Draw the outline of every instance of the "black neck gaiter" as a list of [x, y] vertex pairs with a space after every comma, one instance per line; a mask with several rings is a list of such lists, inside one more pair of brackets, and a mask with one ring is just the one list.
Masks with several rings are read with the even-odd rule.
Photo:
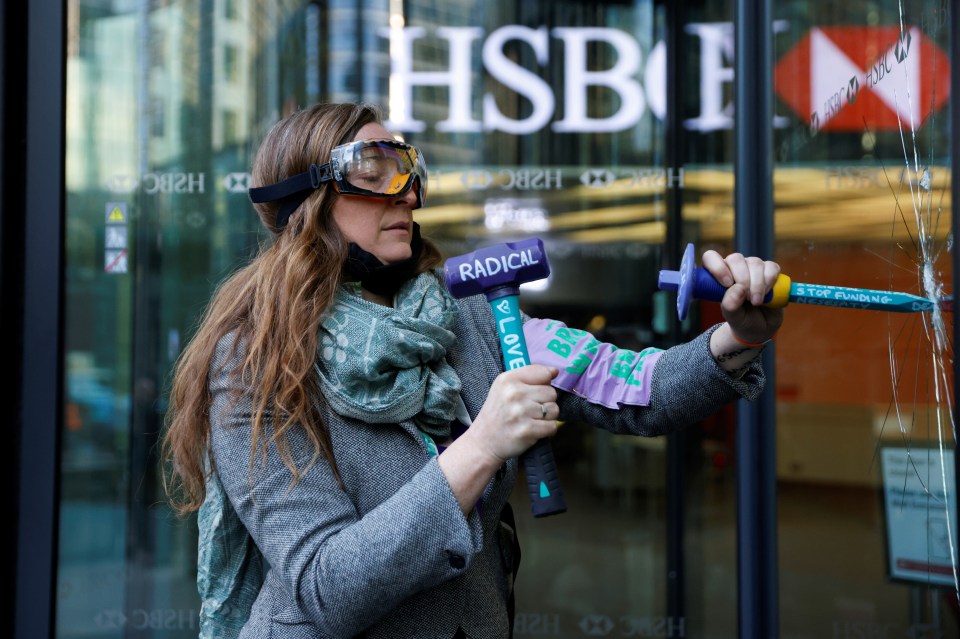
[[347, 259], [344, 266], [344, 271], [349, 279], [359, 281], [363, 288], [377, 295], [392, 296], [404, 282], [417, 274], [417, 267], [423, 248], [419, 225], [415, 221], [412, 225], [411, 257], [403, 261], [384, 265], [377, 257], [361, 248], [354, 243], [350, 244]]

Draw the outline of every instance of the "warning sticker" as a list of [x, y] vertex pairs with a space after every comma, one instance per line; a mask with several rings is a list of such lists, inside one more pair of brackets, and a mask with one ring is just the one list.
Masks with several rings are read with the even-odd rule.
[[105, 222], [108, 224], [120, 224], [128, 222], [127, 202], [107, 202], [105, 208]]
[[127, 249], [117, 250], [108, 250], [105, 251], [105, 265], [104, 269], [106, 273], [113, 274], [124, 274], [128, 272]]
[[126, 225], [108, 225], [105, 230], [105, 248], [110, 249], [123, 249], [127, 248], [127, 241], [128, 233]]

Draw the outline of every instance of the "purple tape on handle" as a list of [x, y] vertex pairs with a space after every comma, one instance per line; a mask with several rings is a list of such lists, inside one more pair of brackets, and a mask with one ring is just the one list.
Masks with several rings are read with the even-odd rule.
[[620, 348], [600, 341], [586, 331], [566, 327], [563, 323], [544, 319], [530, 319], [523, 327], [531, 362], [557, 368], [561, 372], [552, 382], [555, 387], [581, 396], [593, 403], [616, 409], [624, 405], [649, 406], [653, 368], [663, 351], [656, 348], [648, 348], [638, 352]]

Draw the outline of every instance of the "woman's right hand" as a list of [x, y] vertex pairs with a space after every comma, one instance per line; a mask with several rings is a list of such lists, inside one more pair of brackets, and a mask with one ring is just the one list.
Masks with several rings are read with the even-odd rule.
[[474, 445], [500, 463], [520, 455], [540, 439], [556, 434], [559, 409], [557, 402], [557, 390], [549, 384], [559, 374], [556, 368], [535, 364], [504, 372], [497, 377], [491, 387], [484, 405], [468, 431], [474, 440]]
[[468, 514], [473, 509], [489, 480], [506, 461], [520, 455], [541, 438], [553, 436], [556, 432], [559, 409], [557, 402], [557, 391], [549, 384], [559, 371], [555, 368], [537, 364], [527, 366], [501, 373], [494, 381], [484, 404], [476, 418], [466, 432], [452, 442], [440, 456], [438, 462], [464, 514]]

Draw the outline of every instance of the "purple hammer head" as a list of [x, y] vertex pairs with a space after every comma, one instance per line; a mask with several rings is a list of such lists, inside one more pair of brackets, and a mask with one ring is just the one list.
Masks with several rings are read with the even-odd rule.
[[505, 243], [484, 248], [456, 257], [448, 259], [445, 264], [445, 277], [447, 286], [453, 297], [460, 298], [483, 293], [489, 298], [517, 293], [521, 283], [542, 279], [549, 275], [550, 268], [540, 239], [535, 238], [512, 243]]

